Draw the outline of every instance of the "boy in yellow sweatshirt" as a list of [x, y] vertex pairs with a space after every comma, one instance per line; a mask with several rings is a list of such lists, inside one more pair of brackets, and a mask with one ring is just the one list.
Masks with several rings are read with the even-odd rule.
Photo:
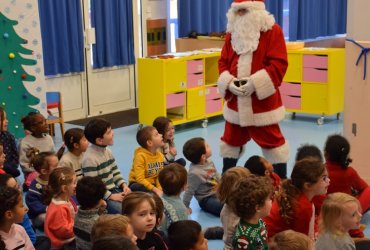
[[164, 164], [164, 156], [159, 150], [164, 144], [162, 136], [153, 126], [148, 126], [141, 129], [137, 132], [136, 138], [138, 143], [141, 147], [140, 147], [135, 150], [133, 162], [131, 170], [129, 176], [129, 188], [133, 191], [153, 192], [160, 196], [162, 195], [162, 189], [159, 182], [158, 177], [159, 172], [163, 168]]

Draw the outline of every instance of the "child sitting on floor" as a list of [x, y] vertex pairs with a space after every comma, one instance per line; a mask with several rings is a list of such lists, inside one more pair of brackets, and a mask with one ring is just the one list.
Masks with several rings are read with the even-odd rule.
[[187, 160], [191, 162], [189, 170], [187, 184], [188, 182], [188, 187], [185, 192], [183, 199], [185, 205], [191, 214], [190, 202], [194, 195], [197, 200], [200, 207], [205, 211], [219, 217], [223, 205], [216, 196], [216, 193], [221, 176], [218, 172], [213, 162], [209, 158], [211, 157], [212, 153], [210, 146], [203, 138], [198, 137], [188, 140], [183, 147], [183, 153]]
[[233, 248], [238, 250], [247, 249], [259, 249], [268, 250], [267, 241], [268, 235], [266, 226], [262, 219], [269, 214], [272, 204], [273, 186], [266, 177], [258, 177], [254, 175], [250, 175], [236, 183], [232, 193], [230, 194], [229, 201], [229, 205], [234, 213], [241, 218], [237, 226], [233, 240]]
[[245, 163], [244, 167], [248, 169], [252, 174], [254, 174], [258, 176], [266, 176], [270, 178], [274, 187], [274, 191], [276, 192], [280, 189], [281, 179], [274, 171], [272, 164], [263, 157], [255, 155], [249, 158]]
[[307, 235], [291, 230], [287, 230], [276, 234], [269, 242], [268, 246], [270, 250], [314, 250], [314, 243]]
[[164, 156], [164, 164], [167, 165], [173, 162], [175, 162], [185, 167], [186, 163], [186, 162], [184, 158], [175, 159], [177, 154], [177, 150], [175, 146], [174, 140], [174, 136], [175, 130], [174, 126], [169, 118], [161, 116], [162, 117], [158, 117], [154, 120], [153, 125], [157, 130], [163, 137], [163, 140], [164, 144], [160, 149]]
[[361, 217], [362, 217], [360, 204], [356, 198], [347, 194], [338, 192], [336, 193], [329, 194], [325, 200], [321, 208], [320, 219], [320, 234], [315, 246], [317, 250], [336, 249], [355, 249], [355, 244], [348, 232], [354, 229], [359, 229]]
[[24, 176], [25, 181], [24, 188], [26, 191], [31, 183], [37, 176], [38, 174], [32, 166], [30, 166], [30, 159], [27, 155], [30, 149], [35, 148], [39, 150], [39, 152], [55, 152], [53, 139], [51, 137], [48, 133], [49, 129], [48, 125], [44, 116], [40, 113], [30, 112], [28, 115], [22, 118], [22, 122], [25, 130], [30, 131], [30, 134], [26, 135], [20, 142], [19, 149], [19, 155], [20, 165], [22, 169]]
[[314, 196], [326, 194], [330, 181], [324, 164], [316, 158], [307, 158], [300, 161], [296, 162], [291, 175], [291, 179], [283, 181], [282, 186], [277, 196], [274, 200], [270, 214], [264, 219], [269, 229], [269, 238], [280, 232], [290, 229], [308, 235], [313, 241], [316, 237], [315, 224], [315, 209], [312, 200]]
[[76, 215], [73, 229], [76, 239], [76, 245], [77, 249], [82, 250], [91, 250], [92, 244], [90, 238], [91, 230], [95, 222], [99, 217], [102, 214], [106, 213], [106, 202], [103, 200], [106, 189], [105, 185], [99, 177], [92, 177], [86, 176], [78, 181], [76, 188], [76, 197], [78, 202], [80, 206]]
[[30, 166], [37, 171], [38, 175], [31, 183], [29, 190], [26, 194], [26, 203], [29, 209], [28, 213], [33, 224], [37, 228], [43, 228], [46, 214], [46, 207], [45, 201], [46, 189], [48, 185], [49, 177], [50, 173], [57, 167], [58, 163], [58, 159], [56, 155], [52, 152], [41, 152], [40, 154], [36, 148], [32, 148], [28, 153], [30, 160], [31, 158]]
[[132, 191], [153, 192], [160, 196], [162, 195], [162, 189], [158, 179], [158, 175], [164, 165], [164, 155], [158, 150], [164, 145], [162, 136], [153, 126], [148, 126], [141, 129], [137, 132], [136, 138], [138, 143], [141, 147], [140, 147], [135, 150], [133, 162], [131, 170], [129, 176], [129, 186]]
[[162, 170], [159, 174], [159, 181], [162, 187], [163, 191], [163, 196], [161, 197], [164, 205], [164, 215], [161, 226], [161, 230], [166, 233], [169, 226], [174, 222], [181, 220], [187, 220], [188, 218], [187, 209], [180, 197], [180, 195], [185, 189], [187, 181], [187, 172], [184, 167], [177, 163], [171, 163]]
[[229, 205], [229, 199], [230, 195], [234, 192], [235, 185], [240, 181], [244, 179], [250, 175], [250, 171], [243, 167], [233, 167], [224, 172], [221, 178], [218, 190], [218, 196], [221, 202], [225, 203], [221, 211], [220, 217], [224, 232], [222, 238], [224, 242], [224, 249], [229, 250], [233, 249], [232, 245], [233, 235], [234, 237], [236, 227], [239, 222], [240, 218], [233, 212]]
[[168, 234], [170, 247], [170, 250], [208, 250], [208, 241], [204, 237], [201, 226], [198, 222], [191, 220], [184, 220], [182, 221], [178, 221], [171, 224], [168, 230]]
[[64, 135], [64, 141], [65, 145], [68, 149], [68, 152], [63, 155], [60, 160], [59, 166], [69, 167], [75, 170], [76, 176], [78, 180], [82, 178], [83, 174], [82, 175], [81, 165], [84, 153], [87, 149], [89, 143], [84, 135], [84, 131], [79, 128], [71, 128], [66, 131]]

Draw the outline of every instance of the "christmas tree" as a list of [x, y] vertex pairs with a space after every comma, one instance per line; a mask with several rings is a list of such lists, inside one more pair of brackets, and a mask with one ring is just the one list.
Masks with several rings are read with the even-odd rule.
[[0, 12], [0, 105], [3, 107], [7, 114], [7, 118], [9, 122], [8, 126], [8, 130], [18, 138], [24, 137], [24, 131], [22, 126], [21, 119], [31, 111], [38, 112], [33, 106], [38, 104], [40, 100], [29, 92], [25, 86], [25, 84], [32, 84], [36, 78], [25, 71], [22, 65], [36, 65], [36, 60], [24, 58], [20, 55], [32, 55], [32, 50], [27, 49], [21, 44], [27, 44], [27, 40], [20, 37], [15, 31], [13, 26], [17, 25], [19, 22], [9, 19]]

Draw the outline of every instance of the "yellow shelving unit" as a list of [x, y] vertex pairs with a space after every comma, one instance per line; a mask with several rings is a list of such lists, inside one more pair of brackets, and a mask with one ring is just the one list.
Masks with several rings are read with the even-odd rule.
[[151, 125], [154, 119], [159, 116], [167, 116], [172, 120], [174, 125], [180, 124], [197, 120], [203, 120], [203, 127], [207, 126], [207, 118], [222, 114], [222, 99], [217, 89], [218, 69], [218, 60], [220, 56], [219, 52], [200, 54], [163, 59], [159, 58], [138, 58], [138, 96], [139, 118], [140, 124]]
[[293, 112], [293, 119], [296, 113], [300, 113], [317, 114], [321, 116], [317, 119], [318, 124], [323, 124], [325, 116], [337, 114], [337, 119], [344, 108], [344, 91], [345, 69], [345, 50], [340, 48], [306, 48], [295, 50], [288, 50], [288, 60], [289, 66], [280, 89], [283, 102], [288, 112]]

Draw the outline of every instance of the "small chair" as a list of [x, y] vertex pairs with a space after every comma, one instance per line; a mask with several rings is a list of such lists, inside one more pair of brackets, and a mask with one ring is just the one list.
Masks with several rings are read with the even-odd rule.
[[[46, 99], [48, 116], [47, 119], [47, 123], [49, 127], [49, 131], [50, 135], [55, 136], [55, 128], [54, 124], [58, 123], [60, 124], [61, 134], [62, 139], [64, 135], [64, 122], [62, 104], [62, 96], [60, 92], [46, 92]], [[51, 109], [57, 109], [58, 111], [58, 116], [55, 116], [51, 111]]]

